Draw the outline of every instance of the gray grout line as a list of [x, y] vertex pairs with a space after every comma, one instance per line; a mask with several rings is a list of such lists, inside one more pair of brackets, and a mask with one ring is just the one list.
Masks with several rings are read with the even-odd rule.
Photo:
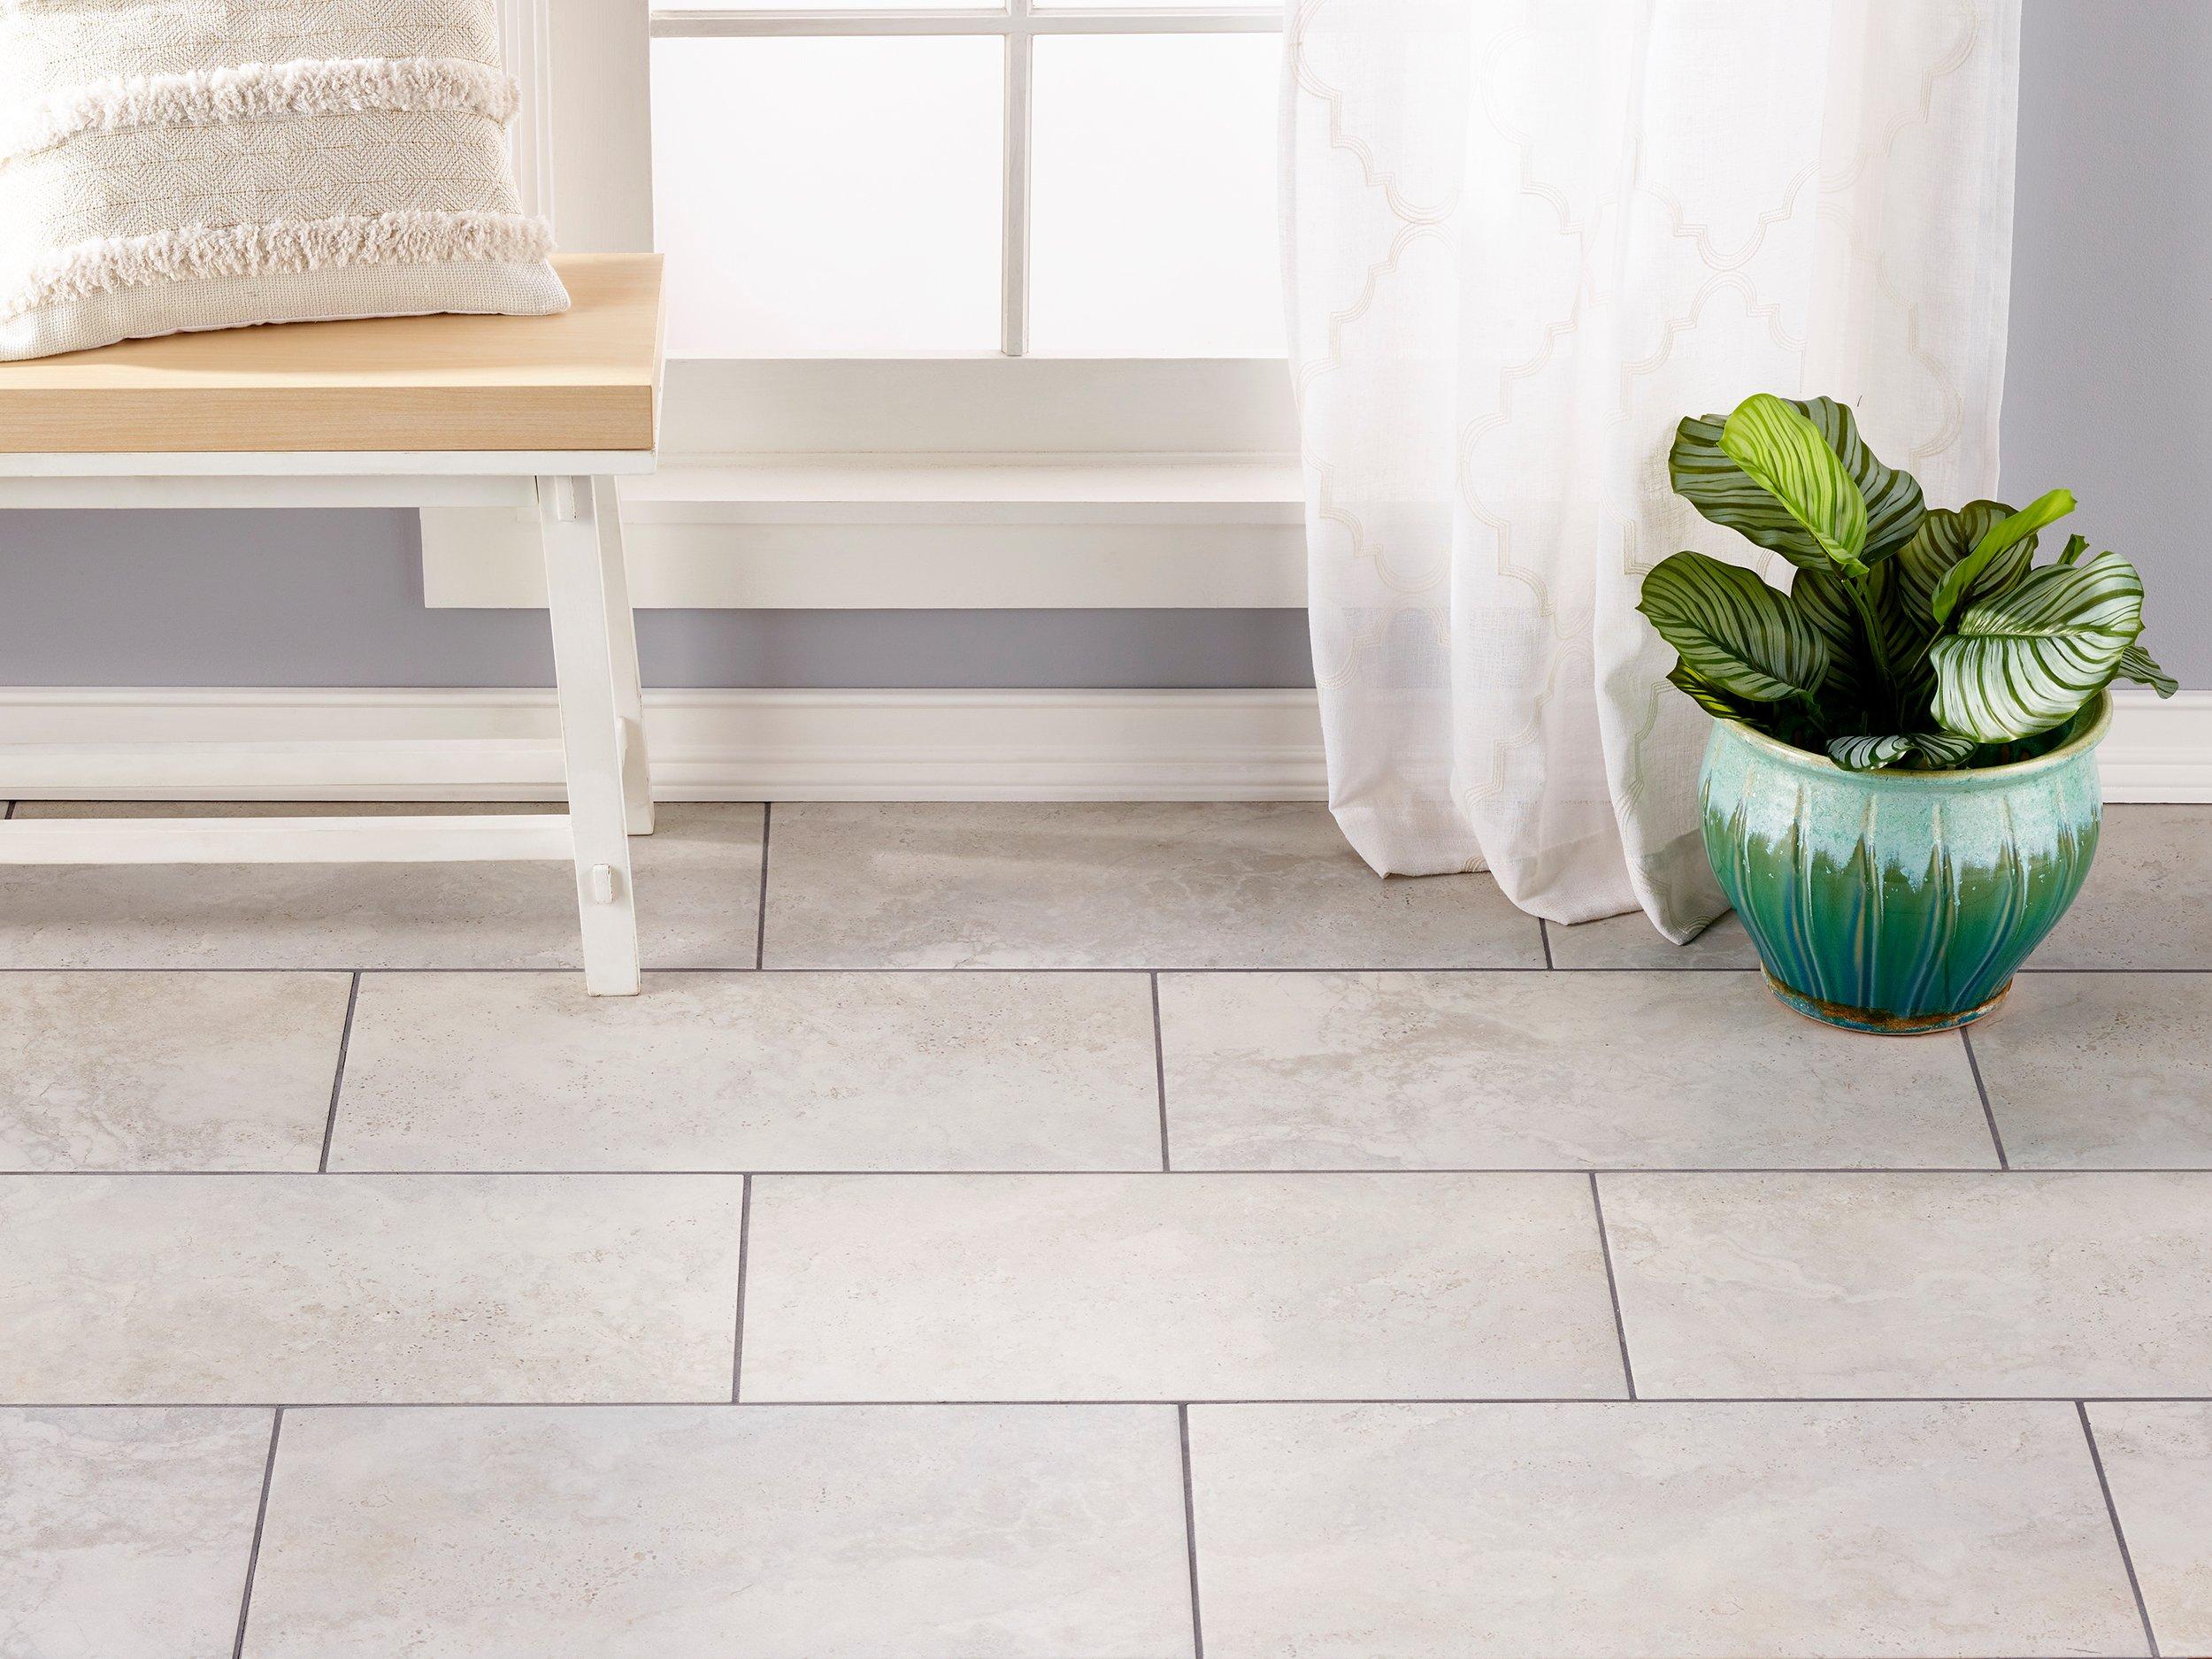
[[[793, 965], [771, 969], [741, 963], [643, 968], [644, 975], [858, 974], [1140, 974], [1144, 973], [1280, 975], [1302, 974], [1541, 975], [1553, 971], [1536, 964], [1342, 964], [1325, 966], [1259, 964], [1228, 966], [1166, 964], [905, 965], [856, 964]], [[246, 966], [137, 963], [119, 964], [0, 965], [0, 973], [326, 973], [358, 972], [393, 974], [580, 974], [580, 964], [435, 966], [386, 963], [353, 966], [326, 963], [293, 963]], [[1752, 974], [1761, 972], [1755, 964], [1687, 964], [1659, 966], [1571, 965], [1555, 970], [1562, 974], [1609, 975]], [[2212, 964], [2131, 967], [2024, 967], [2018, 972], [2032, 974], [2186, 975], [2212, 973]], [[757, 956], [764, 946], [757, 939]]]
[[233, 1659], [241, 1659], [243, 1651], [254, 1580], [262, 1544], [273, 1470], [285, 1408], [280, 1404], [273, 1409], [271, 1435], [251, 1540], [233, 1651]]
[[757, 972], [764, 969], [765, 931], [768, 903], [770, 835], [772, 803], [763, 803], [762, 833], [757, 902], [756, 951], [753, 970]]
[[1543, 949], [1545, 969], [1548, 971], [1557, 969], [1548, 933], [1548, 923], [1540, 916], [1537, 919]]
[[1589, 1186], [1628, 1398], [1632, 1402], [1638, 1398], [1624, 1326], [1596, 1172], [1590, 1171]]
[[569, 1410], [731, 1408], [743, 1410], [955, 1407], [1036, 1409], [1145, 1407], [1265, 1408], [1317, 1406], [1559, 1406], [1646, 1409], [1657, 1406], [1954, 1405], [2212, 1404], [2212, 1395], [1642, 1395], [1632, 1400], [1615, 1395], [1546, 1396], [1356, 1396], [1204, 1397], [992, 1398], [782, 1400], [676, 1399], [634, 1400], [273, 1401], [265, 1400], [119, 1401], [4, 1401], [0, 1407], [19, 1410], [119, 1410], [246, 1409], [321, 1410]]
[[362, 979], [362, 973], [357, 971], [351, 975], [331, 1091], [326, 1125], [318, 1166], [318, 1173], [327, 1172], [355, 1016]]
[[[1214, 1177], [1300, 1179], [1340, 1176], [1994, 1176], [2013, 1171], [1982, 1166], [1594, 1166], [1577, 1164], [1548, 1166], [1475, 1165], [1470, 1166], [1154, 1169], [1144, 1167], [1067, 1169], [1056, 1168], [912, 1169], [657, 1168], [349, 1169], [327, 1174], [380, 1178], [717, 1177], [720, 1178], [826, 1179], [1094, 1178], [1169, 1174], [1183, 1179]], [[161, 1169], [0, 1169], [0, 1177], [218, 1179], [307, 1175], [319, 1171], [288, 1170]], [[2105, 1166], [2039, 1165], [2020, 1172], [2085, 1176], [2212, 1174], [2212, 1165]]]
[[2074, 1402], [2126, 1577], [2139, 1617], [2152, 1659], [2157, 1659], [2161, 1652], [2143, 1594], [2086, 1409], [2086, 1402], [2078, 1399]]
[[2000, 1171], [2009, 1171], [2011, 1167], [1994, 1114], [1991, 1100], [1974, 1047], [1970, 1032], [1966, 1026], [1960, 1026], [1959, 1032], [1988, 1130], [1997, 1156]]
[[736, 1291], [733, 1351], [731, 1403], [739, 1403], [741, 1396], [741, 1373], [746, 1304], [750, 1250], [749, 1232], [753, 1178], [749, 1173], [744, 1179], [741, 1204], [740, 1249]]
[[1156, 972], [1149, 975], [1151, 1016], [1155, 1050], [1156, 1091], [1159, 1124], [1160, 1150], [1160, 1169], [1162, 1172], [1172, 1172], [1164, 1068], [1164, 1047], [1161, 1017], [1159, 974]]
[[1194, 1516], [1194, 1501], [1189, 1436], [1188, 1403], [1178, 1403], [1177, 1409], [1192, 1627], [1194, 1659], [1204, 1659], [1204, 1653]]

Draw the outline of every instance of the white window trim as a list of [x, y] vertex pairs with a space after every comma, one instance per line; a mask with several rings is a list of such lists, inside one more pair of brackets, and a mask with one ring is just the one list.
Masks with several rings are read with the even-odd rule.
[[[1029, 46], [1038, 34], [1275, 30], [1280, 13], [1239, 6], [1154, 12], [1035, 10], [1031, 0], [1010, 0], [1010, 10], [839, 13], [649, 12], [647, 0], [501, 0], [503, 42], [526, 96], [514, 151], [525, 201], [554, 219], [562, 247], [582, 252], [651, 247], [649, 50], [653, 36], [994, 34], [1007, 40], [1009, 81], [1002, 353], [902, 358], [794, 357], [670, 364], [661, 475], [625, 486], [634, 595], [641, 606], [828, 608], [1274, 607], [1303, 603], [1302, 496], [1288, 373], [1281, 359], [1054, 358], [1025, 354]], [[494, 509], [425, 513], [425, 595], [433, 607], [541, 605], [543, 582], [522, 533]]]

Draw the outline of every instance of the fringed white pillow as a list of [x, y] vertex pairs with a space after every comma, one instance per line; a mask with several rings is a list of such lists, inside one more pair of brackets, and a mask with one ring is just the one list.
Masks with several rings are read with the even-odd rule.
[[518, 91], [501, 66], [493, 0], [0, 0], [0, 361], [34, 357], [158, 334], [265, 323], [453, 311], [538, 315], [565, 310], [569, 299], [549, 264], [549, 228], [520, 212], [504, 143]]

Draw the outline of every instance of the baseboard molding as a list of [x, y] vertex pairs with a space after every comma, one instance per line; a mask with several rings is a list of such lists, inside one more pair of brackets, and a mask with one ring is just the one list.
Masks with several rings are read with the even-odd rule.
[[2117, 803], [2212, 803], [2212, 690], [2184, 690], [2164, 701], [2145, 689], [2116, 690], [2114, 724], [2100, 750], [2101, 770], [2106, 799]]
[[[1298, 690], [668, 690], [647, 694], [657, 795], [669, 800], [1322, 800], [1325, 777], [1314, 693]], [[557, 716], [550, 692], [531, 690], [0, 689], [0, 799], [546, 800], [560, 798]], [[2212, 803], [2212, 691], [2188, 691], [2164, 703], [2133, 691], [2124, 692], [2101, 754], [2107, 797], [2116, 802]]]

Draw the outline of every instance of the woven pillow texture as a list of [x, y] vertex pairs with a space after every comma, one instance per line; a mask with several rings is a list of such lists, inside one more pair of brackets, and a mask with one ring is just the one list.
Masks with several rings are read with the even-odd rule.
[[41, 357], [137, 337], [274, 322], [454, 312], [541, 315], [566, 309], [568, 298], [551, 266], [549, 227], [520, 212], [504, 141], [518, 95], [501, 65], [493, 0], [0, 0], [0, 361]]

